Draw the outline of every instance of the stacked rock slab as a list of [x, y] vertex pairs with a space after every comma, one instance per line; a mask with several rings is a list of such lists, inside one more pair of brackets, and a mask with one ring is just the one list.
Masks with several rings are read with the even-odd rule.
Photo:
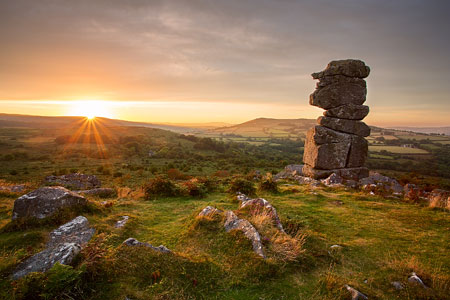
[[366, 101], [367, 89], [365, 79], [369, 74], [370, 70], [364, 62], [359, 60], [348, 59], [330, 62], [324, 71], [312, 74], [313, 78], [319, 80], [315, 90], [310, 96], [310, 104], [325, 109], [324, 115], [318, 118], [318, 124], [307, 132], [303, 161], [304, 161], [303, 171], [304, 175], [319, 179], [328, 177], [331, 173], [335, 173], [346, 179], [358, 180], [368, 176], [369, 172], [364, 166], [368, 151], [368, 144], [365, 138], [370, 135], [370, 127], [360, 120], [365, 118], [369, 112], [369, 107], [362, 104]]

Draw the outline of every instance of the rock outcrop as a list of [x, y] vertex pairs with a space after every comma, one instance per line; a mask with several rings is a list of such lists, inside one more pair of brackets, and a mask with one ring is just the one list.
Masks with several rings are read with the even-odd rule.
[[53, 185], [60, 185], [69, 188], [73, 190], [83, 190], [97, 188], [101, 187], [101, 181], [94, 175], [89, 175], [78, 173], [73, 173], [65, 175], [58, 176], [52, 175], [45, 177], [45, 183]]
[[212, 217], [213, 215], [222, 213], [222, 210], [220, 210], [216, 208], [211, 206], [206, 206], [198, 215], [199, 217], [203, 217], [207, 216]]
[[88, 220], [82, 216], [78, 216], [78, 217], [54, 230], [49, 235], [49, 240], [44, 250], [34, 255], [18, 265], [12, 276], [15, 280], [24, 276], [32, 272], [44, 272], [50, 269], [54, 264], [58, 262], [62, 264], [69, 264], [73, 259], [81, 250], [87, 242], [91, 239], [95, 232], [95, 228], [90, 228]]
[[368, 300], [368, 297], [364, 294], [352, 287], [348, 285], [343, 286], [350, 292], [352, 298], [350, 299], [355, 300]]
[[15, 200], [14, 205], [12, 219], [14, 220], [20, 218], [33, 218], [42, 219], [50, 216], [57, 212], [59, 209], [69, 207], [83, 205], [87, 205], [87, 200], [83, 197], [62, 187], [43, 187], [24, 195]]
[[366, 101], [367, 88], [364, 78], [369, 75], [370, 69], [360, 60], [349, 59], [330, 62], [324, 71], [312, 74], [313, 78], [319, 80], [316, 90], [310, 96], [310, 104], [325, 109], [324, 115], [318, 118], [318, 125], [310, 129], [307, 134], [303, 159], [305, 164], [303, 168], [302, 173], [315, 179], [325, 178], [334, 173], [342, 178], [350, 180], [358, 180], [369, 175], [368, 169], [364, 167], [368, 152], [368, 144], [364, 137], [370, 136], [370, 127], [361, 121], [369, 113], [369, 107], [362, 104]]
[[258, 232], [252, 224], [248, 221], [244, 219], [240, 219], [231, 211], [226, 211], [226, 220], [224, 225], [225, 231], [229, 232], [233, 230], [239, 230], [251, 241], [254, 252], [261, 256], [261, 257], [265, 258], [262, 245], [260, 236]]
[[114, 189], [110, 188], [92, 188], [94, 189], [87, 190], [83, 190], [75, 191], [75, 192], [80, 194], [89, 195], [98, 196], [103, 198], [112, 197], [116, 195], [116, 191]]
[[276, 210], [266, 199], [260, 198], [256, 198], [254, 199], [248, 199], [244, 201], [241, 202], [240, 209], [244, 209], [245, 208], [250, 209], [250, 213], [255, 214], [265, 214], [269, 216], [273, 221], [276, 226], [280, 231], [284, 232], [284, 231], [283, 227]]

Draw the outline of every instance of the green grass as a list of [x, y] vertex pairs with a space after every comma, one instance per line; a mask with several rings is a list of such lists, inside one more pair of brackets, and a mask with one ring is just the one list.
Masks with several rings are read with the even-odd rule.
[[[227, 234], [222, 227], [223, 219], [205, 220], [196, 220], [195, 216], [205, 206], [212, 205], [224, 210], [238, 208], [228, 194], [214, 193], [202, 199], [185, 197], [157, 199], [153, 201], [145, 201], [141, 199], [113, 199], [114, 205], [99, 212], [90, 212], [85, 215], [97, 230], [96, 237], [103, 237], [100, 244], [104, 249], [104, 257], [88, 268], [104, 269], [84, 289], [95, 289], [95, 293], [85, 294], [86, 299], [123, 299], [127, 296], [133, 299], [348, 299], [348, 294], [342, 290], [342, 284], [350, 284], [374, 299], [417, 299], [422, 291], [416, 291], [412, 286], [398, 293], [390, 285], [390, 281], [407, 281], [408, 272], [415, 271], [433, 288], [433, 294], [427, 294], [428, 299], [444, 299], [450, 283], [450, 246], [446, 241], [450, 240], [450, 213], [399, 201], [340, 189], [321, 188], [314, 190], [306, 186], [283, 187], [280, 194], [260, 194], [276, 207], [285, 228], [291, 233], [297, 230], [307, 235], [305, 246], [306, 251], [297, 261], [286, 263], [271, 259], [264, 261], [252, 253], [250, 243], [239, 234]], [[48, 226], [41, 228], [31, 228], [21, 231], [0, 233], [0, 268], [2, 297], [12, 300], [9, 274], [21, 259], [42, 249], [47, 234], [52, 228]], [[130, 236], [157, 246], [163, 244], [174, 251], [175, 255], [162, 255], [146, 249], [124, 247], [120, 244]], [[5, 226], [8, 222], [14, 198], [0, 198], [2, 205], [0, 226]], [[114, 223], [122, 214], [131, 216], [130, 222], [122, 229], [114, 229]], [[83, 271], [83, 261], [90, 261], [84, 252], [74, 267]], [[330, 252], [329, 245], [338, 244], [343, 246], [342, 251]], [[90, 198], [93, 203], [100, 203], [102, 199]]]
[[396, 146], [376, 146], [372, 145], [370, 146], [369, 147], [369, 151], [374, 152], [379, 152], [383, 150], [393, 153], [406, 154], [428, 154], [428, 151], [421, 149], [416, 148], [412, 148]]

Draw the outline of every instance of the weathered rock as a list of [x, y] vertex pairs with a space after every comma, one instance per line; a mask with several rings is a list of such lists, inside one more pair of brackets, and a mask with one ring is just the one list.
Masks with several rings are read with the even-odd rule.
[[364, 78], [368, 76], [370, 72], [370, 69], [363, 61], [354, 59], [347, 59], [341, 60], [331, 61], [323, 71], [311, 74], [314, 79], [319, 79], [325, 76], [342, 75], [350, 77]]
[[244, 194], [240, 192], [237, 192], [236, 196], [238, 201], [242, 202], [245, 201], [252, 199], [250, 198]]
[[315, 179], [323, 179], [329, 176], [333, 173], [335, 173], [343, 178], [347, 180], [358, 180], [365, 177], [369, 176], [369, 171], [366, 167], [352, 168], [347, 168], [328, 170], [316, 169], [306, 164], [305, 164], [303, 168], [303, 173], [307, 176], [309, 176]]
[[353, 288], [348, 285], [343, 286], [350, 292], [352, 299], [353, 300], [368, 300], [368, 297], [364, 294]]
[[127, 215], [123, 216], [122, 215], [122, 219], [116, 222], [115, 227], [116, 228], [121, 228], [125, 226], [125, 225], [128, 221], [129, 220], [129, 216], [125, 216]]
[[345, 168], [348, 154], [350, 149], [351, 139], [350, 135], [331, 130], [322, 126], [315, 126], [308, 131], [305, 145], [305, 149], [303, 159], [304, 163], [312, 167], [319, 169], [326, 169]]
[[148, 243], [145, 243], [141, 242], [134, 238], [129, 238], [123, 242], [124, 245], [131, 246], [142, 246], [147, 247], [153, 250], [163, 253], [171, 253], [171, 250], [170, 250], [166, 247], [162, 245], [156, 247]]
[[111, 197], [116, 195], [116, 191], [114, 189], [110, 188], [95, 188], [88, 190], [86, 190], [74, 191], [79, 194], [91, 195], [103, 197]]
[[24, 184], [18, 184], [16, 185], [13, 184], [9, 185], [4, 185], [0, 186], [0, 191], [5, 191], [13, 193], [21, 193], [26, 190], [26, 185]]
[[83, 190], [88, 189], [97, 188], [101, 187], [101, 181], [94, 175], [89, 175], [78, 173], [69, 174], [60, 176], [49, 175], [45, 178], [45, 182], [48, 184], [65, 186], [71, 189], [78, 190]]
[[50, 216], [62, 208], [83, 205], [87, 205], [87, 200], [83, 197], [62, 187], [43, 187], [22, 196], [15, 200], [12, 219], [14, 220], [18, 218], [35, 218], [42, 219]]
[[398, 181], [392, 178], [385, 176], [382, 175], [378, 173], [372, 173], [371, 175], [367, 177], [362, 179], [359, 181], [359, 185], [363, 187], [373, 185], [377, 188], [381, 188], [385, 190], [387, 192], [399, 194], [402, 194], [404, 189], [398, 182]]
[[422, 279], [418, 276], [417, 275], [415, 272], [412, 272], [410, 277], [408, 278], [408, 282], [413, 284], [417, 284], [423, 287], [423, 288], [427, 288], [427, 286], [423, 283]]
[[275, 180], [284, 179], [291, 179], [295, 176], [300, 176], [302, 175], [302, 171], [303, 165], [298, 165], [290, 164], [292, 165], [287, 165], [284, 170], [278, 173], [273, 177]]
[[295, 176], [294, 179], [300, 184], [307, 184], [313, 186], [319, 186], [320, 184], [321, 183], [317, 180], [313, 178], [304, 176]]
[[89, 227], [89, 222], [84, 216], [78, 216], [78, 217], [54, 230], [50, 234], [50, 238], [44, 250], [34, 255], [18, 265], [12, 276], [15, 280], [24, 276], [31, 272], [44, 272], [50, 269], [54, 264], [58, 262], [62, 264], [69, 264], [73, 259], [81, 250], [87, 242], [91, 239], [95, 232], [95, 229]]
[[213, 215], [222, 213], [222, 210], [220, 210], [214, 207], [210, 206], [207, 206], [197, 215], [201, 217], [206, 216], [213, 216]]
[[330, 176], [325, 179], [321, 180], [322, 183], [327, 186], [342, 186], [344, 181], [344, 180], [342, 177], [335, 173], [332, 173]]
[[317, 119], [318, 124], [337, 131], [358, 135], [362, 137], [366, 137], [370, 135], [370, 127], [365, 124], [364, 122], [352, 120], [334, 118], [322, 116]]
[[324, 111], [324, 116], [337, 118], [344, 119], [357, 120], [361, 120], [365, 118], [368, 114], [369, 112], [369, 107], [364, 105], [358, 105], [350, 103], [348, 104], [343, 105]]
[[364, 166], [364, 164], [367, 158], [368, 154], [368, 143], [366, 139], [357, 135], [351, 135], [351, 144], [347, 160], [346, 167], [349, 168], [360, 167]]
[[429, 205], [431, 207], [436, 207], [441, 208], [450, 209], [450, 191], [443, 190], [441, 189], [435, 189], [428, 195]]
[[240, 219], [231, 211], [226, 211], [226, 220], [224, 226], [226, 231], [229, 232], [232, 230], [237, 230], [242, 231], [245, 236], [251, 241], [254, 252], [264, 258], [265, 258], [261, 241], [260, 235], [254, 227], [250, 222], [244, 219]]
[[403, 287], [405, 287], [403, 283], [396, 281], [394, 281], [390, 283], [394, 286], [394, 288], [397, 290], [401, 290], [405, 288]]
[[283, 227], [276, 210], [266, 199], [260, 198], [256, 198], [254, 199], [250, 199], [242, 202], [240, 206], [241, 210], [243, 208], [251, 208], [251, 213], [255, 214], [259, 214], [264, 213], [270, 216], [277, 227], [280, 231], [284, 232], [284, 231]]
[[343, 76], [328, 76], [320, 79], [319, 83], [317, 84], [317, 88], [310, 96], [309, 104], [311, 105], [320, 107], [324, 109], [329, 109], [348, 104], [361, 105], [365, 102], [366, 98], [367, 90], [365, 81], [363, 79], [355, 78], [351, 78]]

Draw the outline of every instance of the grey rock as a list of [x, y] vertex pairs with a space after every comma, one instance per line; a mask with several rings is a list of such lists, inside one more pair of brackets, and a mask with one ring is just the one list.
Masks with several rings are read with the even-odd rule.
[[240, 206], [240, 208], [251, 208], [251, 212], [254, 214], [259, 214], [264, 213], [269, 215], [272, 219], [275, 224], [280, 231], [284, 232], [284, 231], [283, 227], [276, 210], [270, 203], [270, 202], [265, 199], [261, 198], [257, 198], [253, 199], [250, 199], [242, 202]]
[[352, 168], [347, 168], [328, 170], [316, 169], [306, 164], [305, 164], [303, 169], [303, 173], [307, 176], [309, 176], [315, 179], [323, 179], [329, 176], [333, 173], [335, 173], [343, 178], [347, 180], [358, 180], [365, 177], [369, 176], [369, 171], [366, 167]]
[[382, 188], [386, 191], [393, 193], [403, 193], [404, 188], [398, 183], [398, 181], [392, 178], [385, 176], [382, 175], [378, 173], [372, 173], [371, 175], [367, 177], [362, 179], [359, 181], [359, 185], [364, 187], [365, 186], [370, 187], [372, 186], [376, 188]]
[[401, 290], [405, 288], [404, 284], [400, 282], [396, 281], [390, 283], [394, 286], [394, 288], [397, 290]]
[[116, 222], [115, 227], [116, 228], [120, 228], [124, 227], [127, 222], [128, 222], [129, 218], [129, 216], [125, 215], [126, 216], [122, 216], [122, 219]]
[[370, 127], [363, 122], [360, 121], [341, 119], [322, 116], [317, 119], [319, 125], [321, 125], [337, 131], [358, 135], [364, 137], [370, 136]]
[[291, 164], [292, 165], [287, 165], [284, 170], [276, 174], [274, 177], [275, 180], [284, 179], [293, 179], [294, 176], [300, 176], [302, 175], [302, 171], [303, 165], [299, 165]]
[[97, 188], [101, 187], [101, 181], [94, 175], [90, 175], [78, 173], [74, 173], [70, 174], [58, 176], [52, 175], [46, 177], [45, 180], [46, 184], [59, 185], [69, 187], [76, 190], [83, 190], [88, 189]]
[[222, 213], [222, 210], [220, 210], [214, 207], [210, 206], [207, 206], [197, 215], [201, 217], [204, 216], [213, 216], [213, 215]]
[[324, 111], [324, 116], [332, 117], [337, 118], [344, 119], [357, 120], [361, 120], [365, 118], [368, 114], [369, 112], [369, 107], [364, 105], [358, 105], [350, 103], [348, 104], [343, 105]]
[[342, 75], [350, 77], [364, 78], [368, 76], [370, 72], [370, 69], [363, 61], [354, 59], [347, 59], [341, 60], [331, 61], [323, 71], [311, 74], [314, 79], [319, 79], [325, 76]]
[[322, 183], [327, 186], [331, 186], [333, 187], [338, 186], [342, 186], [344, 181], [344, 179], [339, 175], [335, 173], [332, 173], [330, 176], [325, 179], [321, 180]]
[[87, 205], [87, 200], [83, 197], [62, 187], [43, 187], [24, 195], [15, 200], [12, 219], [14, 220], [20, 218], [35, 218], [42, 219], [50, 216], [62, 208], [83, 205]]
[[250, 222], [244, 219], [240, 219], [231, 211], [226, 211], [226, 220], [224, 226], [226, 231], [229, 232], [233, 230], [239, 230], [251, 241], [254, 252], [263, 258], [265, 258], [261, 241], [260, 235], [254, 227]]
[[351, 144], [347, 160], [346, 167], [349, 168], [360, 167], [364, 166], [366, 160], [368, 155], [368, 144], [367, 140], [360, 136], [356, 135], [351, 135]]
[[18, 265], [11, 277], [15, 280], [20, 278], [31, 272], [46, 272], [56, 263], [67, 264], [71, 263], [73, 259], [81, 250], [87, 242], [91, 239], [95, 232], [95, 229], [89, 227], [89, 222], [84, 216], [78, 216], [78, 217], [54, 230], [50, 234], [50, 238], [44, 250], [34, 255]]
[[0, 191], [5, 191], [15, 193], [21, 193], [26, 189], [26, 185], [24, 184], [20, 184], [16, 185], [8, 185], [0, 186]]
[[244, 194], [240, 192], [239, 193], [238, 191], [236, 196], [238, 201], [242, 202], [245, 201], [252, 199], [250, 198]]
[[[307, 134], [303, 159], [304, 163], [312, 167], [319, 169], [333, 169], [346, 167], [347, 159], [351, 144], [351, 136], [348, 134], [340, 133], [321, 126], [315, 126], [308, 131]], [[304, 168], [303, 167], [302, 171], [305, 175]]]
[[368, 300], [368, 297], [364, 294], [353, 288], [348, 285], [343, 286], [350, 292], [352, 299], [353, 300]]
[[320, 185], [320, 182], [317, 180], [313, 178], [304, 176], [295, 176], [294, 179], [300, 184], [306, 184], [314, 186], [316, 186]]
[[412, 272], [410, 277], [408, 278], [408, 282], [413, 284], [417, 284], [423, 287], [424, 288], [428, 288], [423, 282], [421, 278], [414, 272]]
[[330, 249], [339, 249], [344, 248], [340, 245], [335, 244], [335, 245], [330, 246]]
[[159, 252], [164, 253], [171, 253], [171, 250], [170, 250], [166, 247], [162, 245], [156, 247], [148, 243], [145, 243], [141, 242], [134, 238], [129, 238], [123, 242], [124, 245], [131, 246], [141, 246], [146, 247]]
[[317, 84], [317, 88], [310, 96], [309, 104], [311, 105], [320, 107], [324, 109], [330, 109], [348, 104], [361, 105], [365, 102], [367, 92], [366, 83], [364, 80], [357, 78], [351, 78], [343, 76], [328, 76], [320, 79], [319, 83]]

